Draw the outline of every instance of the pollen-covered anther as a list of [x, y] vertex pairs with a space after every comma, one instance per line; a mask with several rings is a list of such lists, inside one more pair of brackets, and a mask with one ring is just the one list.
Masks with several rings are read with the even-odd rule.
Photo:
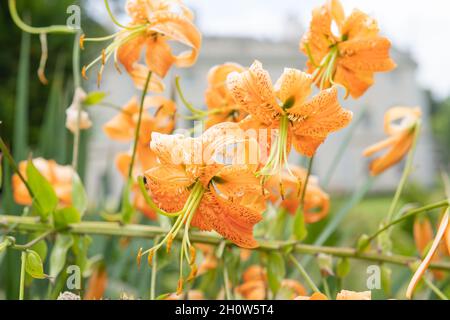
[[150, 250], [148, 254], [148, 264], [151, 268], [153, 260], [153, 259], [155, 252], [154, 250]]
[[184, 281], [181, 277], [178, 281], [178, 284], [176, 293], [177, 295], [181, 295], [183, 293], [183, 289]]
[[141, 247], [138, 252], [136, 259], [138, 267], [140, 267], [141, 263], [142, 254], [143, 248]]
[[82, 34], [79, 38], [79, 45], [82, 50], [84, 50], [84, 46], [85, 34]]
[[101, 57], [102, 62], [101, 60], [102, 65], [105, 65], [106, 61], [106, 54], [105, 49], [102, 49], [102, 59]]
[[191, 245], [189, 248], [190, 254], [190, 264], [191, 266], [195, 264], [196, 258], [196, 251], [195, 247]]
[[83, 79], [88, 80], [88, 78], [86, 74], [86, 66], [83, 66], [81, 72], [81, 76], [82, 74]]
[[192, 281], [196, 276], [198, 271], [198, 268], [196, 264], [192, 264], [191, 266], [191, 270], [189, 275], [187, 279], [188, 282]]
[[170, 253], [173, 241], [173, 236], [171, 233], [168, 237], [167, 241], [166, 246], [167, 253]]

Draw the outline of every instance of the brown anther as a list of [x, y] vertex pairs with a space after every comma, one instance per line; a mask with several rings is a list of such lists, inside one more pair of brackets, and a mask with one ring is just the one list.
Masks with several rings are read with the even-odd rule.
[[191, 270], [189, 275], [187, 279], [188, 282], [192, 281], [196, 276], [198, 271], [198, 269], [196, 265], [197, 264], [192, 264], [191, 266]]
[[155, 253], [154, 250], [150, 250], [149, 254], [148, 255], [148, 264], [151, 268], [152, 265], [154, 254]]
[[195, 264], [196, 258], [196, 251], [195, 247], [191, 245], [189, 248], [190, 254], [190, 264], [191, 266]]
[[171, 233], [168, 237], [166, 247], [167, 253], [170, 253], [171, 248], [173, 240], [173, 236]]
[[140, 267], [141, 263], [142, 253], [143, 249], [142, 246], [139, 250], [136, 258], [138, 267]]
[[84, 50], [84, 46], [85, 34], [81, 34], [81, 36], [79, 38], [79, 45], [82, 50]]
[[120, 68], [118, 63], [116, 62], [114, 62], [114, 66], [120, 75], [121, 73], [122, 75], [122, 70]]
[[281, 181], [280, 180], [279, 185], [281, 198], [284, 202], [285, 198], [284, 187]]
[[176, 293], [177, 295], [181, 295], [183, 291], [183, 287], [184, 281], [181, 277], [178, 281], [178, 284]]
[[102, 52], [102, 65], [105, 65], [106, 61], [106, 56], [105, 49], [103, 49]]
[[88, 78], [86, 74], [86, 66], [83, 66], [81, 72], [81, 76], [82, 74], [83, 79], [88, 80]]

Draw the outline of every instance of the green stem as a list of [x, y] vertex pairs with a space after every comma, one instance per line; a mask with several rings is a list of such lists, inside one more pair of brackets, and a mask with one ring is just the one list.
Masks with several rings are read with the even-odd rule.
[[[150, 295], [150, 300], [155, 300], [156, 294], [156, 285], [157, 267], [158, 269], [157, 260], [157, 254], [156, 252], [154, 256], [153, 256], [151, 272], [151, 276]], [[154, 243], [159, 243], [160, 238], [158, 237], [156, 237], [154, 241]]]
[[290, 259], [296, 267], [297, 269], [308, 285], [315, 293], [320, 293], [320, 291], [306, 271], [303, 267], [297, 260], [294, 256], [293, 254], [289, 254], [289, 257]]
[[195, 108], [191, 103], [187, 101], [181, 88], [180, 82], [180, 78], [178, 75], [175, 79], [175, 84], [177, 92], [184, 106], [192, 113], [197, 115], [206, 116], [208, 115], [208, 112]]
[[26, 251], [22, 251], [21, 256], [21, 270], [20, 279], [19, 296], [19, 300], [24, 300], [24, 294], [25, 282], [26, 264], [26, 255], [27, 255]]
[[[74, 84], [74, 96], [79, 88], [81, 88], [80, 71], [80, 53], [79, 42], [80, 32], [77, 33], [74, 39], [73, 49], [72, 64], [72, 68]], [[80, 139], [81, 132], [80, 131], [81, 116], [82, 112], [82, 107], [78, 105], [77, 116], [77, 123], [76, 128], [74, 134], [73, 148], [72, 157], [72, 166], [74, 171], [77, 171], [79, 155]]]
[[322, 282], [324, 290], [325, 293], [328, 298], [331, 299], [331, 294], [327, 279], [326, 277], [322, 277]]
[[23, 22], [19, 15], [17, 11], [16, 4], [16, 0], [9, 0], [8, 5], [9, 3], [9, 11], [12, 18], [15, 24], [22, 30], [26, 32], [31, 34], [54, 33], [62, 33], [71, 34], [76, 32], [76, 30], [68, 27], [64, 25], [54, 25], [47, 27], [34, 27], [30, 26]]
[[224, 282], [225, 296], [226, 300], [231, 300], [232, 298], [232, 294], [230, 289], [229, 282], [228, 270], [226, 265], [224, 261], [223, 266], [223, 274]]
[[386, 230], [387, 230], [393, 226], [409, 218], [410, 217], [420, 213], [428, 211], [439, 208], [444, 208], [449, 206], [450, 204], [448, 199], [415, 209], [411, 210], [395, 220], [392, 221], [378, 230], [371, 236], [366, 241], [370, 241], [377, 237], [380, 234]]
[[132, 179], [133, 169], [135, 161], [137, 148], [139, 137], [141, 124], [142, 120], [142, 116], [143, 112], [145, 99], [150, 81], [152, 75], [152, 71], [149, 71], [146, 80], [143, 90], [141, 98], [137, 125], [136, 127], [134, 140], [133, 149], [128, 175], [129, 180]]
[[0, 149], [6, 158], [14, 172], [17, 174], [26, 187], [28, 192], [32, 198], [34, 198], [34, 194], [32, 190], [27, 181], [20, 171], [8, 148], [5, 143], [3, 139], [0, 137]]
[[[309, 160], [308, 165], [306, 178], [303, 185], [302, 190], [302, 192], [300, 200], [300, 204], [299, 209], [296, 210], [299, 211], [299, 210], [303, 211], [304, 206], [304, 202], [307, 188], [308, 183], [312, 170], [312, 169], [314, 157], [313, 155]], [[301, 214], [302, 212], [298, 212], [295, 214]]]
[[389, 209], [387, 217], [387, 222], [390, 222], [394, 216], [394, 212], [396, 208], [402, 192], [405, 185], [412, 169], [415, 151], [417, 144], [418, 137], [420, 132], [420, 123], [417, 123], [414, 128], [414, 138], [413, 142], [412, 147], [409, 152], [406, 164], [402, 174], [402, 176], [397, 188], [392, 202]]
[[11, 248], [14, 249], [23, 251], [28, 249], [47, 237], [54, 232], [53, 230], [49, 230], [27, 243], [23, 245], [19, 245], [15, 244], [11, 245]]
[[447, 296], [436, 286], [428, 279], [425, 277], [423, 277], [423, 280], [426, 286], [432, 290], [436, 295], [438, 297], [442, 300], [449, 300]]
[[[265, 252], [274, 251], [282, 251], [288, 248], [292, 248], [293, 252], [313, 256], [318, 253], [322, 253], [338, 257], [379, 262], [383, 262], [408, 267], [412, 264], [420, 260], [416, 257], [410, 257], [401, 255], [389, 254], [381, 254], [377, 251], [359, 252], [354, 248], [348, 247], [333, 247], [303, 244], [293, 241], [286, 241], [270, 240], [259, 239], [259, 246], [256, 250]], [[167, 229], [155, 226], [130, 224], [124, 225], [113, 222], [85, 221], [69, 225], [65, 231], [74, 234], [86, 235], [87, 234], [96, 235], [139, 238], [152, 239], [158, 236], [163, 236], [169, 233]], [[38, 217], [27, 217], [7, 215], [0, 215], [0, 230], [3, 226], [16, 225], [17, 232], [44, 232], [53, 229], [50, 224], [40, 222]], [[190, 241], [194, 243], [201, 243], [219, 246], [224, 240], [220, 237], [215, 235], [199, 232], [191, 232], [190, 237]], [[450, 263], [446, 262], [434, 262], [430, 264], [430, 269], [443, 270], [450, 271]], [[182, 240], [182, 234], [175, 236], [174, 240], [178, 241]], [[226, 241], [230, 246], [232, 242]]]

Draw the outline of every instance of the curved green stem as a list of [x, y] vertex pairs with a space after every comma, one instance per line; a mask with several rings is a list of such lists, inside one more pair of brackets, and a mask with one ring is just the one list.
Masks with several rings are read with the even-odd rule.
[[122, 24], [117, 20], [112, 12], [111, 8], [110, 8], [108, 0], [104, 0], [104, 3], [108, 13], [110, 17], [113, 22], [113, 23], [122, 28], [126, 28], [128, 27]]
[[[72, 67], [74, 86], [74, 95], [77, 91], [81, 87], [80, 72], [80, 49], [78, 44], [79, 42], [80, 32], [77, 33], [74, 40], [73, 49], [72, 63]], [[77, 123], [76, 128], [74, 134], [73, 148], [72, 157], [72, 166], [74, 171], [77, 171], [79, 155], [80, 139], [81, 132], [80, 131], [81, 116], [82, 112], [82, 107], [78, 105], [77, 116]]]
[[177, 92], [182, 102], [186, 108], [194, 114], [199, 114], [203, 116], [207, 116], [207, 112], [206, 111], [195, 108], [191, 103], [187, 101], [181, 88], [180, 82], [180, 78], [178, 75], [175, 79], [175, 84]]
[[24, 300], [24, 293], [25, 283], [26, 265], [26, 255], [27, 255], [26, 251], [22, 251], [21, 256], [21, 268], [20, 279], [19, 296], [19, 300]]
[[294, 256], [293, 254], [289, 254], [289, 257], [290, 259], [293, 263], [310, 288], [316, 293], [320, 293], [320, 291], [313, 281], [304, 268], [298, 261]]
[[397, 188], [387, 216], [387, 221], [390, 222], [394, 217], [394, 212], [396, 208], [402, 192], [405, 185], [410, 174], [412, 169], [415, 151], [417, 144], [418, 137], [420, 132], [420, 121], [414, 127], [414, 137], [412, 147], [409, 152], [406, 164], [402, 174], [402, 176]]
[[145, 99], [149, 85], [152, 74], [152, 71], [149, 71], [146, 80], [141, 97], [139, 111], [138, 119], [136, 128], [135, 133], [133, 148], [131, 160], [129, 168], [128, 177], [130, 179], [132, 179], [133, 169], [135, 161], [138, 142], [140, 131], [144, 106]]
[[12, 18], [15, 24], [22, 30], [26, 32], [31, 34], [54, 33], [60, 33], [71, 34], [76, 32], [76, 30], [68, 27], [64, 25], [54, 25], [46, 27], [33, 27], [26, 24], [20, 17], [17, 11], [16, 0], [9, 0], [8, 5], [9, 3], [9, 11]]

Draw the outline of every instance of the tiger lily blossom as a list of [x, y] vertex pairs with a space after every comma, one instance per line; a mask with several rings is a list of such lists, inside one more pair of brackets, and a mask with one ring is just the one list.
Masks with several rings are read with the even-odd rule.
[[390, 137], [369, 147], [363, 151], [363, 155], [368, 157], [386, 148], [390, 148], [384, 155], [372, 161], [369, 168], [372, 176], [378, 175], [397, 163], [403, 159], [403, 158], [414, 145], [420, 125], [420, 121], [421, 113], [420, 108], [394, 107], [385, 112], [384, 123], [384, 131]]
[[[114, 39], [112, 43], [101, 52], [103, 53], [82, 70], [83, 76], [86, 76], [86, 72], [97, 63], [102, 62], [98, 76], [99, 83], [106, 62], [113, 56], [117, 70], [119, 61], [122, 64], [138, 88], [142, 88], [149, 72], [154, 73], [149, 86], [150, 91], [160, 92], [164, 89], [161, 79], [165, 77], [172, 65], [180, 67], [189, 67], [196, 62], [201, 44], [201, 34], [193, 23], [193, 14], [181, 1], [173, 0], [168, 1], [154, 0], [127, 0], [126, 5], [126, 12], [132, 21], [126, 25], [122, 25], [113, 19], [121, 29], [117, 34], [100, 38], [90, 38], [82, 37], [80, 43], [83, 48], [86, 41], [102, 41]], [[177, 55], [173, 53], [168, 41], [175, 41], [190, 48]], [[145, 48], [145, 64], [139, 63], [141, 53]]]
[[[328, 0], [326, 4], [313, 10], [310, 28], [301, 40], [299, 49], [308, 56], [307, 64], [309, 73], [313, 74], [314, 82], [321, 89], [328, 88], [334, 84], [339, 84], [345, 87], [353, 98], [358, 98], [374, 83], [374, 72], [385, 72], [394, 69], [396, 65], [389, 55], [391, 44], [388, 39], [379, 35], [379, 29], [376, 21], [360, 10], [354, 9], [350, 15], [346, 16], [343, 8], [339, 0]], [[337, 26], [337, 30], [332, 30], [333, 23]]]
[[225, 63], [225, 64], [214, 66], [208, 73], [208, 87], [205, 93], [205, 99], [208, 110], [208, 120], [205, 126], [210, 127], [216, 124], [229, 121], [234, 122], [238, 122], [244, 119], [247, 115], [239, 106], [232, 97], [226, 85], [227, 76], [232, 72], [243, 72], [244, 68], [238, 64], [234, 63]]
[[299, 70], [286, 68], [274, 87], [268, 73], [259, 61], [255, 61], [248, 70], [240, 73], [234, 72], [229, 75], [227, 81], [229, 89], [236, 102], [249, 116], [241, 122], [241, 128], [246, 129], [257, 129], [278, 130], [278, 135], [272, 142], [272, 137], [268, 135], [271, 141], [270, 151], [267, 161], [259, 173], [264, 176], [271, 176], [280, 173], [285, 164], [290, 174], [295, 175], [289, 170], [288, 157], [292, 143], [298, 152], [308, 157], [312, 157], [318, 148], [325, 140], [329, 134], [343, 128], [348, 125], [352, 118], [352, 113], [342, 108], [338, 100], [338, 91], [336, 86], [321, 91], [310, 99], [313, 80], [312, 76]]
[[[42, 158], [33, 159], [33, 164], [42, 175], [52, 186], [61, 205], [71, 205], [72, 201], [72, 181], [74, 172], [71, 166], [65, 166], [57, 164], [54, 160], [47, 160]], [[12, 177], [12, 182], [13, 196], [16, 203], [25, 206], [31, 205], [33, 200], [30, 195], [25, 185], [20, 178], [18, 174], [14, 174]], [[26, 171], [28, 161], [20, 161], [18, 168], [22, 176], [26, 178]]]
[[[291, 165], [290, 169], [294, 176], [292, 176], [285, 170], [281, 171], [281, 176], [275, 175], [268, 180], [266, 188], [269, 190], [270, 200], [274, 203], [287, 210], [290, 214], [295, 215], [297, 209], [300, 203], [302, 185], [304, 187], [308, 171], [300, 167]], [[313, 176], [310, 176], [306, 187], [303, 208], [304, 215], [306, 223], [314, 223], [319, 221], [326, 217], [328, 214], [330, 206], [330, 198], [319, 186], [317, 177]], [[279, 187], [282, 189], [281, 196], [279, 192], [277, 191]]]
[[257, 142], [243, 136], [238, 136], [233, 133], [241, 131], [236, 123], [223, 123], [210, 128], [197, 138], [191, 138], [180, 135], [165, 135], [156, 133], [152, 133], [151, 149], [158, 156], [159, 164], [146, 171], [143, 179], [139, 180], [141, 188], [145, 185], [151, 197], [144, 193], [148, 200], [160, 214], [176, 217], [176, 221], [163, 240], [139, 255], [148, 254], [150, 263], [155, 252], [165, 244], [169, 252], [173, 240], [184, 226], [180, 256], [180, 274], [177, 293], [182, 292], [183, 282], [183, 261], [185, 257], [191, 268], [191, 273], [187, 280], [193, 279], [197, 271], [195, 264], [195, 247], [191, 245], [189, 238], [189, 230], [191, 226], [207, 231], [213, 230], [242, 248], [254, 248], [259, 245], [253, 237], [253, 226], [263, 218], [261, 214], [265, 209], [265, 200], [260, 191], [260, 180], [254, 176], [258, 166], [257, 161], [249, 161], [249, 152]]
[[[268, 282], [266, 270], [260, 266], [256, 265], [250, 265], [245, 271], [242, 276], [244, 282], [235, 289], [238, 294], [247, 300], [264, 300], [266, 297], [268, 286]], [[306, 290], [302, 284], [295, 280], [291, 279], [282, 279], [279, 294], [287, 295], [287, 297], [283, 296], [284, 299], [292, 299], [297, 296], [302, 296], [306, 294]]]
[[[155, 165], [157, 161], [156, 156], [149, 148], [152, 132], [169, 133], [173, 131], [175, 124], [175, 117], [176, 107], [174, 102], [161, 96], [147, 97], [144, 101], [144, 106], [145, 112], [143, 113], [136, 151], [137, 159], [132, 170], [135, 176], [142, 173]], [[105, 134], [113, 140], [122, 141], [133, 141], [139, 115], [139, 105], [136, 98], [132, 98], [129, 102], [125, 104], [120, 113], [107, 122], [103, 127]], [[151, 219], [155, 219], [156, 215], [153, 209], [148, 206], [140, 191], [136, 182], [132, 185], [133, 197], [133, 204], [135, 208]], [[131, 163], [131, 152], [121, 153], [116, 156], [116, 165], [119, 171], [125, 179], [129, 176], [129, 172]]]

